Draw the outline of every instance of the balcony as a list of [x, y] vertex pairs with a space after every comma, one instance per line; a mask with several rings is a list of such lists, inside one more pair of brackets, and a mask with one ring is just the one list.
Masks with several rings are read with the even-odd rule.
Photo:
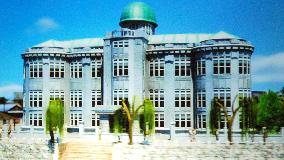
[[111, 38], [124, 37], [145, 37], [145, 38], [149, 36], [144, 32], [146, 31], [140, 30], [136, 30], [124, 29], [120, 29], [122, 30], [117, 30], [107, 33], [106, 37], [107, 39]]

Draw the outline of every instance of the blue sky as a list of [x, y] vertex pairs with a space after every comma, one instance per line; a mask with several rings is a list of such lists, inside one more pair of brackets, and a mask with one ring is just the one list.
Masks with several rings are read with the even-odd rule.
[[[280, 1], [250, 0], [241, 1], [231, 0], [222, 1], [216, 0], [205, 1], [201, 0], [158, 0], [154, 1], [146, 0], [144, 2], [151, 6], [155, 12], [159, 24], [156, 34], [183, 33], [215, 33], [221, 30], [238, 36], [251, 41], [255, 48], [252, 64], [253, 90], [264, 90], [271, 89], [276, 91], [284, 86], [284, 3]], [[14, 0], [6, 1], [2, 0], [0, 12], [0, 68], [0, 96], [6, 95], [11, 96], [11, 92], [21, 90], [23, 81], [22, 67], [23, 63], [21, 56], [25, 49], [42, 42], [50, 39], [65, 40], [82, 38], [103, 37], [107, 32], [119, 28], [118, 24], [121, 12], [124, 6], [131, 2], [130, 0], [87, 0], [81, 1], [71, 0], [44, 0], [46, 1], [32, 0], [27, 1], [21, 0]]]

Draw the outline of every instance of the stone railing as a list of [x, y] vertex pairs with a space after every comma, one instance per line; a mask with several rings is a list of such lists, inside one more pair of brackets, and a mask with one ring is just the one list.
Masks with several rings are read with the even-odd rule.
[[87, 48], [73, 49], [72, 48], [71, 53], [94, 53], [101, 52], [102, 54], [103, 50], [103, 49], [89, 48], [90, 47]]
[[66, 53], [68, 50], [61, 48], [49, 48], [46, 47], [42, 48], [30, 48], [26, 50], [26, 53]]
[[148, 37], [148, 35], [142, 30], [134, 30], [124, 29], [120, 29], [122, 30], [117, 30], [110, 32], [107, 33], [106, 37], [108, 38], [123, 37]]

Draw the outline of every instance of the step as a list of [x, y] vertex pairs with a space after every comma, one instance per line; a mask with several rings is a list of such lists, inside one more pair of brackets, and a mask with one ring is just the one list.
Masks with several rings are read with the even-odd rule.
[[111, 143], [106, 143], [90, 141], [82, 141], [77, 140], [68, 142], [62, 144], [59, 154], [60, 159], [64, 160], [66, 159], [67, 160], [71, 159], [72, 160], [81, 159], [79, 160], [86, 159], [106, 160], [113, 158], [112, 157], [112, 147], [113, 147]]

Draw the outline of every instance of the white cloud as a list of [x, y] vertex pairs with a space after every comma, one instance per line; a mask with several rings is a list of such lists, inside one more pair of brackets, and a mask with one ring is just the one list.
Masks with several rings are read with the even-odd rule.
[[14, 96], [14, 92], [22, 92], [23, 89], [21, 85], [15, 84], [9, 84], [11, 85], [1, 86], [0, 87], [0, 97], [4, 97], [3, 96], [9, 99], [12, 99]]
[[282, 52], [280, 53], [274, 54], [266, 56], [254, 56], [252, 59], [252, 76], [253, 82], [284, 82], [284, 52]]
[[38, 19], [35, 24], [38, 30], [38, 31], [43, 32], [45, 32], [53, 30], [58, 28], [59, 26], [59, 24], [53, 19], [48, 17], [44, 17], [39, 19]]
[[27, 34], [31, 34], [31, 35], [39, 33], [46, 33], [52, 31], [53, 31], [60, 28], [60, 25], [53, 19], [49, 17], [43, 17], [38, 19], [33, 23], [34, 24], [25, 30], [25, 31]]

